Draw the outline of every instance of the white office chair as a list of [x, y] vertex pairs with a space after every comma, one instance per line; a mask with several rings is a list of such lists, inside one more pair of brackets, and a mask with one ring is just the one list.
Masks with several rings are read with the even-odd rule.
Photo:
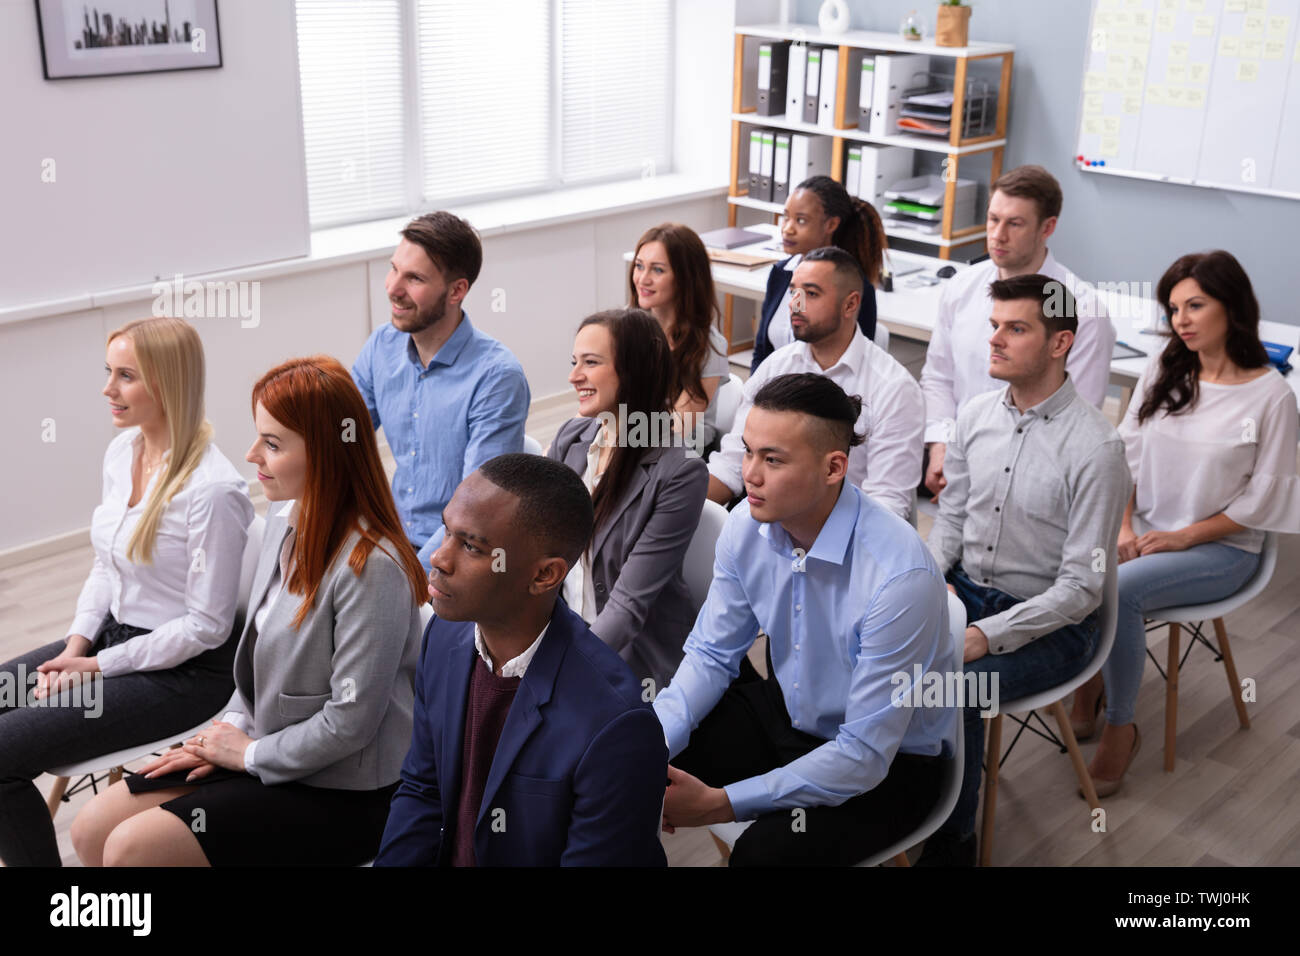
[[[225, 713], [224, 704], [222, 710], [185, 732], [171, 735], [159, 740], [126, 748], [73, 764], [52, 768], [48, 772], [56, 778], [47, 803], [51, 816], [55, 816], [61, 802], [66, 802], [72, 795], [88, 786], [97, 793], [96, 772], [107, 769], [109, 786], [121, 779], [123, 765], [179, 744], [200, 732]], [[239, 640], [249, 609], [253, 577], [260, 553], [266, 522], [261, 516], [255, 516], [250, 526], [242, 560], [233, 640]], [[71, 778], [86, 778], [69, 792], [68, 783]]]
[[545, 450], [539, 441], [529, 435], [525, 435], [524, 442], [523, 452], [528, 454], [541, 455], [545, 455]]
[[692, 599], [694, 613], [698, 613], [706, 598], [712, 581], [716, 544], [728, 516], [726, 508], [716, 502], [705, 500], [698, 524], [683, 560], [683, 575]]
[[884, 323], [878, 317], [873, 341], [875, 345], [887, 353], [888, 353], [890, 340], [890, 332]]
[[[1093, 677], [1102, 667], [1114, 644], [1117, 618], [1117, 578], [1113, 555], [1109, 555], [1101, 605], [1101, 625], [1097, 648], [1091, 660], [1078, 674], [1057, 686], [1022, 698], [999, 702], [999, 714], [988, 719], [983, 818], [979, 844], [980, 866], [991, 865], [999, 770], [1026, 729], [1053, 742], [1064, 752], [1068, 752], [1091, 812], [1099, 808], [1100, 803], [1063, 703], [1064, 699]], [[1020, 726], [1005, 754], [1001, 754], [1001, 738], [1004, 715], [1027, 713], [1025, 718], [1011, 716]], [[1059, 740], [1037, 713], [1037, 709], [1049, 709], [1055, 717], [1060, 734]], [[1043, 726], [1043, 732], [1031, 726], [1030, 721], [1035, 719]]]
[[[1175, 767], [1176, 748], [1178, 683], [1179, 672], [1193, 646], [1199, 641], [1216, 654], [1216, 660], [1223, 660], [1232, 698], [1242, 729], [1250, 729], [1250, 723], [1224, 623], [1225, 616], [1250, 602], [1267, 587], [1277, 564], [1279, 542], [1277, 533], [1268, 532], [1263, 542], [1259, 566], [1254, 575], [1234, 594], [1217, 602], [1170, 607], [1153, 612], [1149, 620], [1156, 622], [1155, 627], [1167, 623], [1169, 628], [1166, 669], [1162, 670], [1153, 655], [1149, 654], [1166, 680], [1164, 770], [1171, 773]], [[1179, 653], [1181, 624], [1195, 625], [1189, 629], [1192, 639], [1180, 660]], [[1205, 621], [1212, 621], [1219, 646], [1217, 650], [1202, 633]]]
[[715, 426], [718, 434], [723, 435], [731, 430], [738, 410], [743, 397], [744, 383], [735, 373], [729, 373], [728, 379], [724, 382], [720, 383], [716, 397], [716, 421]]
[[[910, 866], [906, 851], [930, 837], [951, 815], [959, 797], [964, 769], [964, 745], [962, 716], [958, 711], [955, 757], [945, 767], [938, 800], [923, 822], [908, 835], [857, 864], [858, 867], [874, 867], [892, 859], [897, 866]], [[956, 648], [957, 660], [961, 660], [964, 649], [966, 614], [964, 606], [956, 594], [947, 593], [950, 622], [950, 636]], [[725, 846], [724, 856], [728, 856], [736, 841], [752, 821], [710, 825], [710, 830], [721, 851]]]

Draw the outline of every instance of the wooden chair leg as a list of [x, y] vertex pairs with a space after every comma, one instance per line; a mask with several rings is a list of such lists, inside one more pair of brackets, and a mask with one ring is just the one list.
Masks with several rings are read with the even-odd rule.
[[1095, 789], [1062, 701], [1059, 700], [1053, 704], [1051, 709], [1056, 719], [1061, 736], [1065, 743], [1072, 763], [1080, 784], [1091, 809], [1096, 810], [1100, 805]]
[[1223, 618], [1214, 618], [1213, 623], [1228, 679], [1232, 699], [1238, 715], [1240, 726], [1244, 729], [1250, 729], [1250, 721], [1242, 695], [1242, 690], [1231, 652], [1225, 625]]
[[1179, 649], [1180, 627], [1178, 623], [1170, 623], [1167, 650], [1164, 765], [1165, 772], [1171, 772], [1175, 769], [1179, 660]]
[[910, 867], [910, 862], [907, 856], [906, 852], [901, 852], [892, 859], [896, 866], [901, 867]]
[[123, 772], [121, 767], [114, 767], [109, 769], [108, 780], [109, 787], [122, 780]]
[[60, 776], [56, 777], [50, 794], [47, 800], [47, 804], [52, 820], [56, 815], [64, 794], [69, 784], [69, 777]]
[[723, 860], [725, 861], [729, 860], [731, 853], [731, 847], [715, 835], [711, 833], [710, 834]]
[[999, 763], [1001, 755], [1001, 738], [1004, 715], [1000, 712], [987, 721], [987, 754], [986, 758], [984, 802], [979, 849], [979, 862], [981, 866], [990, 866], [991, 862], [997, 793]]

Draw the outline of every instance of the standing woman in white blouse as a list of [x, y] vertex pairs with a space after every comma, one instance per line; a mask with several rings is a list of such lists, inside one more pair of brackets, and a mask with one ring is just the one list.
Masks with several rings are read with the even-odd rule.
[[80, 761], [183, 731], [213, 715], [231, 695], [234, 644], [232, 637], [243, 551], [253, 511], [244, 480], [212, 441], [212, 428], [204, 419], [204, 355], [198, 333], [180, 318], [150, 318], [129, 323], [109, 336], [106, 358], [108, 380], [103, 390], [119, 434], [109, 445], [103, 464], [103, 500], [93, 513], [91, 535], [95, 558], [66, 638], [0, 665], [0, 680], [19, 692], [0, 699], [0, 857], [6, 865], [60, 866], [54, 828], [45, 802], [32, 780], [50, 767]]
[[1180, 257], [1165, 273], [1156, 289], [1174, 333], [1166, 348], [1143, 372], [1120, 430], [1136, 489], [1126, 509], [1118, 540], [1119, 615], [1115, 645], [1100, 675], [1075, 694], [1073, 720], [1078, 736], [1092, 736], [1101, 704], [1104, 679], [1106, 726], [1090, 769], [1099, 797], [1115, 793], [1141, 742], [1132, 717], [1146, 657], [1144, 614], [1163, 608], [1222, 600], [1239, 590], [1258, 568], [1265, 531], [1300, 532], [1300, 481], [1297, 477], [1298, 414], [1295, 394], [1269, 362], [1258, 336], [1259, 308], [1247, 275], [1234, 257], [1222, 250]]

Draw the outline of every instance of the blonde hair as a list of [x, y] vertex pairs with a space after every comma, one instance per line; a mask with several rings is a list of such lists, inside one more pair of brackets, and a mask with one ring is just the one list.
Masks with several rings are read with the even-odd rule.
[[107, 343], [122, 335], [131, 341], [142, 381], [161, 406], [167, 425], [170, 443], [165, 468], [148, 500], [127, 547], [127, 558], [135, 563], [151, 564], [154, 543], [162, 513], [175, 495], [183, 488], [202, 458], [212, 438], [213, 429], [204, 416], [205, 364], [202, 343], [194, 328], [179, 318], [157, 317], [132, 321], [111, 333]]

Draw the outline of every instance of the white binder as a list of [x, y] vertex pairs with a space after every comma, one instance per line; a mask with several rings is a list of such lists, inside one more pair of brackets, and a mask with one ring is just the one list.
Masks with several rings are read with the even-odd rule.
[[789, 188], [792, 192], [805, 180], [815, 175], [829, 175], [831, 167], [831, 158], [833, 141], [831, 137], [821, 135], [799, 134], [791, 134]]
[[757, 198], [766, 201], [770, 201], [772, 192], [775, 132], [771, 130], [764, 130], [762, 134], [761, 165], [760, 179]]
[[757, 197], [759, 191], [761, 168], [762, 131], [757, 129], [750, 132], [749, 174], [748, 179], [748, 194]]
[[897, 124], [902, 95], [911, 83], [915, 73], [928, 71], [928, 56], [916, 54], [877, 54], [875, 58], [870, 132], [874, 135], [888, 135], [899, 133]]
[[808, 49], [807, 44], [797, 42], [792, 44], [789, 56], [787, 75], [786, 122], [802, 122], [803, 112], [806, 59]]
[[838, 47], [825, 47], [822, 52], [821, 61], [819, 106], [817, 124], [830, 129], [835, 129], [836, 89], [838, 78]]
[[824, 48], [810, 46], [807, 51], [805, 74], [803, 111], [802, 121], [811, 124], [816, 124], [818, 118], [821, 66]]
[[861, 144], [851, 143], [847, 147], [847, 157], [844, 187], [851, 196], [859, 196], [859, 188], [861, 168]]

